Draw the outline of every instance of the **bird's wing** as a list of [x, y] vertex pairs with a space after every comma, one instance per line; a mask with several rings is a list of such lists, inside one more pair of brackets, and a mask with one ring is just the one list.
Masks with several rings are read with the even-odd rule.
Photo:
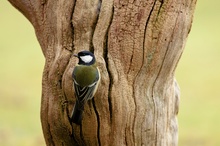
[[84, 104], [84, 102], [86, 102], [88, 100], [93, 98], [95, 90], [96, 90], [98, 81], [99, 81], [99, 74], [97, 74], [97, 76], [95, 80], [92, 84], [88, 85], [89, 86], [82, 87], [77, 83], [75, 79], [73, 79], [74, 81], [74, 88], [77, 99], [80, 102], [78, 103]]
[[84, 102], [82, 101], [87, 100], [88, 100], [92, 98], [93, 94], [93, 93], [95, 90], [97, 83], [97, 81], [88, 86], [82, 87], [74, 80], [74, 87], [75, 91], [78, 101]]

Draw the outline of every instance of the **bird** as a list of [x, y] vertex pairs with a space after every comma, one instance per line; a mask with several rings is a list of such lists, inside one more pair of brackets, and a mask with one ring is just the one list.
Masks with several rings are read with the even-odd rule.
[[78, 63], [74, 68], [72, 74], [73, 83], [76, 99], [75, 104], [73, 108], [71, 119], [72, 122], [78, 125], [80, 125], [82, 121], [84, 108], [85, 103], [93, 98], [97, 90], [100, 80], [101, 76], [98, 68], [96, 63], [96, 59], [94, 54], [92, 52], [88, 51], [81, 51], [77, 53], [79, 54], [74, 54], [73, 56], [78, 58]]

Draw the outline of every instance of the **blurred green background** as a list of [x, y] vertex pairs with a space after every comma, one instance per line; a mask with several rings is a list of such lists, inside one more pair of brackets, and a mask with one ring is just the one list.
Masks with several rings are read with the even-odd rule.
[[[0, 68], [1, 66], [0, 76], [0, 146], [34, 146], [45, 145], [43, 138], [40, 121], [41, 79], [44, 63], [44, 58], [39, 45], [36, 39], [33, 28], [26, 18], [21, 14], [6, 1], [0, 0]], [[220, 30], [220, 8], [219, 10], [220, 1], [216, 0], [208, 1], [202, 0], [197, 2], [193, 25], [191, 32], [189, 36], [185, 50], [176, 71], [176, 75], [181, 91], [180, 109], [178, 117], [179, 125], [179, 146], [220, 146], [220, 92], [220, 36], [219, 38]]]

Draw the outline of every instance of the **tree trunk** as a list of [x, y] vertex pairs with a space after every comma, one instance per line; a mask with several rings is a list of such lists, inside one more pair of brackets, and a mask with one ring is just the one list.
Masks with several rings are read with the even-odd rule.
[[[160, 146], [177, 146], [178, 138], [178, 129], [177, 116], [179, 105], [179, 89], [174, 77], [175, 69], [180, 58], [192, 23], [192, 18], [196, 2], [196, 0], [141, 0], [137, 1], [129, 0], [58, 0], [54, 1], [50, 0], [9, 0], [15, 7], [25, 15], [35, 28], [36, 34], [46, 60], [43, 75], [42, 86], [41, 120], [45, 141], [48, 146], [94, 145], [113, 146], [134, 145], [138, 146], [142, 145], [149, 146], [155, 145]], [[80, 126], [71, 123], [69, 119], [75, 100], [71, 75], [77, 60], [71, 57], [72, 53], [76, 53], [81, 50], [87, 50], [94, 51], [102, 77], [97, 93], [94, 98], [85, 105], [85, 110], [83, 114], [83, 120]]]

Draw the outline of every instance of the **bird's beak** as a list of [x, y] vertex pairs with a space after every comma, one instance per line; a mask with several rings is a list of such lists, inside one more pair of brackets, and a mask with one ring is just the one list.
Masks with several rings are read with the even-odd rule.
[[78, 55], [76, 54], [71, 55], [78, 58]]

